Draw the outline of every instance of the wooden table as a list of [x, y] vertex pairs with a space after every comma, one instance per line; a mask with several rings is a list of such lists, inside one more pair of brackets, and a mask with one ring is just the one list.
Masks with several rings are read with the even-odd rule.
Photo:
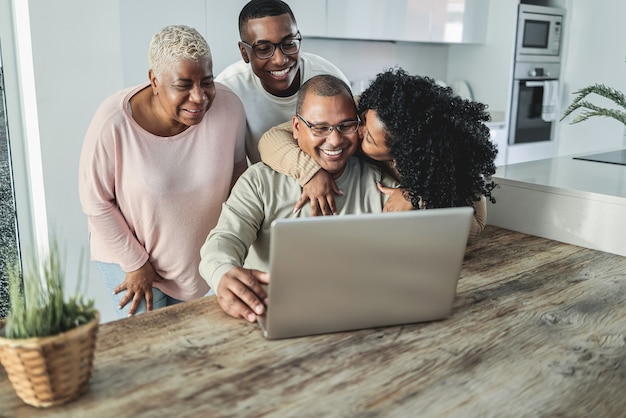
[[101, 325], [94, 371], [89, 391], [76, 401], [64, 406], [40, 411], [19, 401], [2, 370], [0, 374], [0, 417], [112, 417], [371, 416], [497, 416], [603, 416], [623, 416], [626, 412], [626, 302], [626, 258], [489, 226], [479, 242], [468, 247], [452, 317], [442, 321], [275, 341], [264, 340], [257, 325], [226, 317], [212, 297]]

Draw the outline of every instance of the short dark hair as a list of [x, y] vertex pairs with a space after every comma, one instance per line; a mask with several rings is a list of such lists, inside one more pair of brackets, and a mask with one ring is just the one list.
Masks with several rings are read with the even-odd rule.
[[279, 0], [251, 0], [243, 7], [239, 15], [239, 29], [240, 37], [243, 37], [243, 33], [249, 20], [271, 16], [277, 16], [285, 14], [289, 14], [293, 22], [297, 24], [295, 17], [289, 5], [283, 1]]
[[361, 95], [358, 106], [360, 114], [370, 109], [375, 110], [386, 131], [385, 139], [400, 179], [400, 187], [404, 189], [415, 208], [420, 207], [420, 199], [427, 208], [470, 206], [483, 195], [494, 202], [491, 192], [496, 185], [488, 179], [496, 172], [494, 162], [497, 152], [495, 144], [491, 142], [489, 129], [484, 122], [491, 120], [485, 104], [461, 98], [450, 88], [439, 86], [433, 78], [411, 75], [400, 68], [380, 72]]
[[[349, 86], [342, 80], [330, 74], [321, 74], [313, 77], [308, 80], [302, 85], [298, 91], [296, 109], [296, 113], [301, 113], [303, 102], [309, 91], [313, 94], [324, 97], [330, 97], [339, 95], [345, 93], [351, 100], [354, 105], [352, 93]], [[356, 112], [356, 104], [355, 106], [355, 114]]]

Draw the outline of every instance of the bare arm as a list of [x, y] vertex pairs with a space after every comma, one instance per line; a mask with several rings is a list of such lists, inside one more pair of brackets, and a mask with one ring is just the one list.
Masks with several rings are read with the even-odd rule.
[[482, 195], [480, 200], [475, 202], [473, 206], [475, 211], [470, 228], [469, 241], [472, 241], [478, 238], [484, 229], [486, 224], [487, 219], [486, 198]]

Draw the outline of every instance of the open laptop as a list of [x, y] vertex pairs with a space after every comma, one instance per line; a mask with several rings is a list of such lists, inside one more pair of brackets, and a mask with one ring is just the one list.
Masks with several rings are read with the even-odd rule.
[[266, 338], [275, 339], [436, 320], [449, 316], [456, 293], [456, 287], [467, 243], [473, 211], [470, 207], [420, 210], [377, 214], [347, 215], [275, 220], [271, 227], [270, 262], [270, 283], [268, 287], [268, 306], [265, 315], [258, 319]]

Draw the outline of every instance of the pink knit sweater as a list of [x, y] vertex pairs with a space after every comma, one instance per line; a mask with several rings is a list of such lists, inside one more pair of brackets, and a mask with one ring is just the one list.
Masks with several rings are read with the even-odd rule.
[[228, 197], [234, 172], [245, 167], [245, 145], [246, 125], [243, 107], [237, 96], [225, 87], [217, 84], [217, 94], [214, 102], [200, 124], [190, 127], [180, 134], [170, 137], [159, 137], [147, 132], [136, 123], [128, 109], [129, 100], [136, 93], [149, 85], [145, 84], [116, 93], [104, 101], [93, 118], [86, 134], [81, 154], [79, 174], [79, 190], [82, 207], [88, 219], [92, 260], [119, 264], [125, 272], [139, 269], [149, 259], [156, 271], [166, 282], [154, 284], [166, 294], [183, 301], [203, 296], [210, 288], [198, 272], [200, 247], [219, 218], [222, 203]]

